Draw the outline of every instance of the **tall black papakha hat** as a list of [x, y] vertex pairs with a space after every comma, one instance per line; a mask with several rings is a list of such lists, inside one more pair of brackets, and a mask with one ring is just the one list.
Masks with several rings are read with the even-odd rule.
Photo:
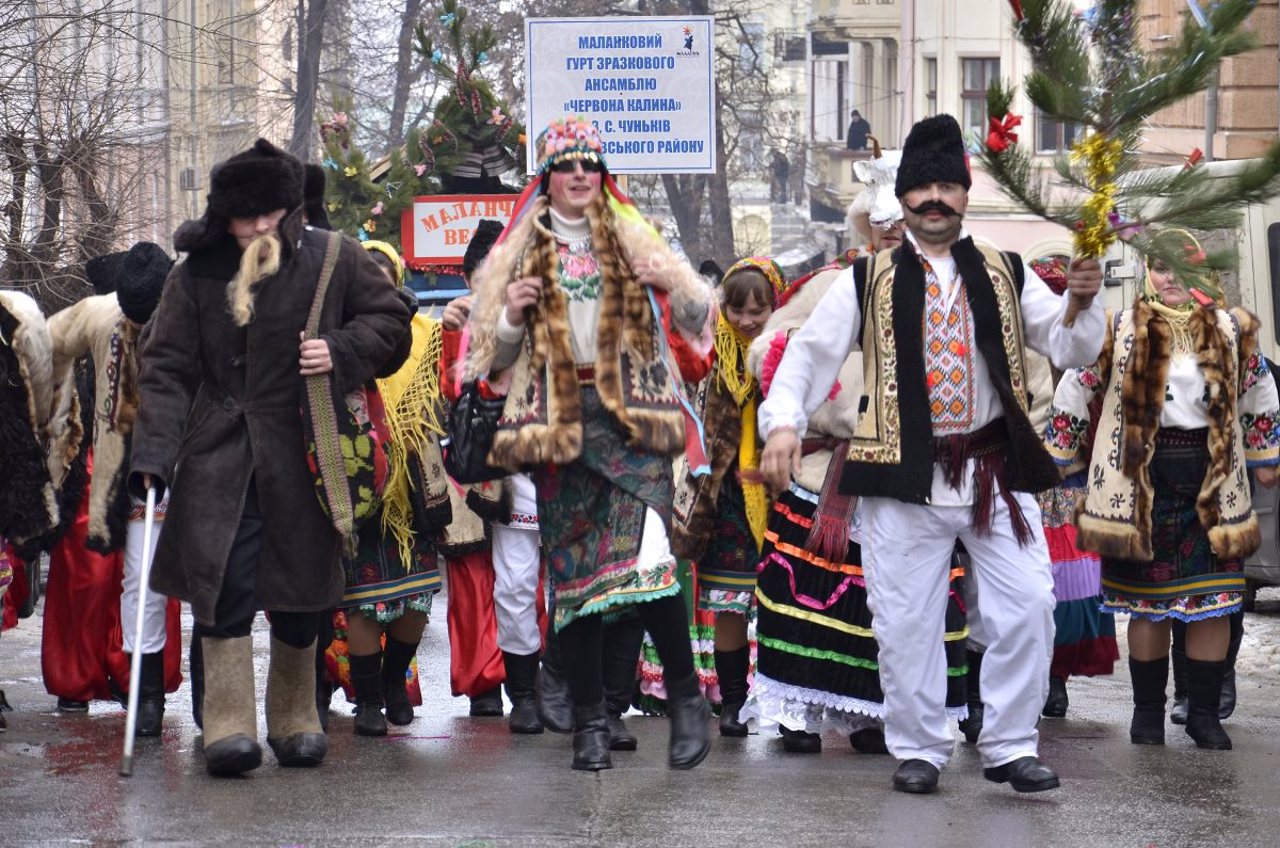
[[963, 134], [955, 118], [946, 113], [921, 120], [913, 126], [903, 146], [895, 184], [895, 195], [901, 197], [909, 190], [934, 182], [951, 182], [963, 185], [967, 191], [973, 183], [966, 160]]

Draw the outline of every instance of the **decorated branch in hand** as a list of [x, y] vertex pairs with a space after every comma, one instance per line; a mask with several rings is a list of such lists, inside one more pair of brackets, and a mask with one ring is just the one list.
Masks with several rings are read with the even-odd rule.
[[1181, 249], [1177, 239], [1160, 237], [1169, 230], [1208, 230], [1239, 227], [1243, 207], [1280, 193], [1280, 143], [1273, 143], [1263, 156], [1218, 179], [1195, 165], [1201, 153], [1193, 150], [1183, 168], [1146, 169], [1138, 157], [1143, 125], [1154, 113], [1207, 88], [1221, 60], [1253, 49], [1254, 37], [1241, 27], [1254, 7], [1254, 0], [1221, 0], [1202, 13], [1203, 25], [1188, 17], [1178, 38], [1149, 56], [1137, 47], [1135, 0], [1100, 0], [1087, 12], [1079, 13], [1065, 0], [1010, 0], [1016, 20], [1015, 34], [1029, 50], [1034, 67], [1023, 86], [1041, 116], [1075, 128], [1075, 140], [1068, 155], [1056, 157], [1053, 173], [1041, 172], [1015, 131], [1022, 119], [1009, 112], [1015, 91], [997, 80], [988, 91], [989, 132], [980, 159], [1005, 193], [1032, 213], [1073, 230], [1076, 256], [1100, 258], [1117, 239], [1172, 268], [1177, 276], [1208, 298], [1219, 298], [1215, 271], [1235, 267], [1235, 248], [1209, 253], [1197, 249]]

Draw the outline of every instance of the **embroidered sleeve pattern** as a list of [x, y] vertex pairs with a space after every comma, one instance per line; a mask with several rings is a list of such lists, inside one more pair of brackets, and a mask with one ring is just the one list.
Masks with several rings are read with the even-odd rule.
[[1090, 366], [1069, 371], [1064, 375], [1057, 388], [1044, 435], [1045, 444], [1054, 461], [1061, 467], [1069, 467], [1076, 463], [1082, 440], [1090, 425], [1089, 404], [1103, 385], [1098, 363]]
[[1246, 464], [1249, 468], [1280, 465], [1280, 433], [1276, 430], [1280, 422], [1280, 401], [1275, 380], [1268, 364], [1262, 354], [1254, 353], [1244, 367], [1238, 404], [1245, 451]]

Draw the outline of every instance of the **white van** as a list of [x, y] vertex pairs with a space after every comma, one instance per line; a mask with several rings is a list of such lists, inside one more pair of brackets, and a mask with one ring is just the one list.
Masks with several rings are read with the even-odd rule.
[[[1204, 239], [1206, 249], [1224, 246], [1231, 237], [1238, 242], [1239, 270], [1222, 275], [1222, 285], [1229, 304], [1242, 306], [1257, 315], [1262, 323], [1259, 339], [1261, 349], [1271, 364], [1273, 372], [1280, 380], [1280, 202], [1280, 198], [1245, 208], [1241, 229], [1237, 233], [1217, 232]], [[1246, 608], [1251, 610], [1257, 586], [1280, 584], [1280, 487], [1268, 490], [1253, 484], [1254, 507], [1261, 525], [1263, 546], [1244, 564], [1248, 585], [1245, 601]], [[1134, 272], [1136, 255], [1122, 243], [1108, 256], [1105, 298], [1108, 308], [1120, 310], [1131, 304], [1135, 296], [1138, 277]], [[1231, 174], [1245, 164], [1240, 159], [1200, 164], [1215, 174]]]

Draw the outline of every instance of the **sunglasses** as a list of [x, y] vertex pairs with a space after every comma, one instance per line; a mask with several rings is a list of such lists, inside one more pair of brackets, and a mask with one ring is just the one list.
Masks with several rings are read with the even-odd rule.
[[603, 170], [602, 164], [597, 160], [582, 158], [572, 158], [559, 161], [551, 165], [549, 170], [556, 173], [569, 174], [575, 172], [575, 166], [580, 165], [585, 173], [597, 173]]

